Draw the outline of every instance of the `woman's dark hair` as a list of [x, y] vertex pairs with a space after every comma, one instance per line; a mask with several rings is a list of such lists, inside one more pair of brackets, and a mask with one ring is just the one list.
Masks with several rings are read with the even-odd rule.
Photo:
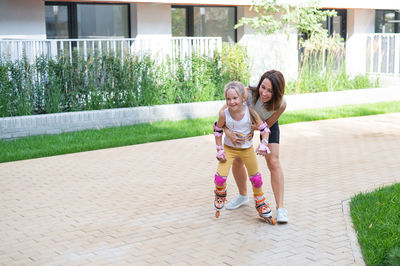
[[282, 102], [283, 97], [285, 89], [285, 80], [283, 75], [280, 71], [274, 70], [270, 70], [266, 72], [261, 76], [261, 77], [256, 88], [250, 88], [252, 91], [253, 104], [255, 105], [259, 97], [259, 90], [264, 79], [268, 79], [271, 82], [273, 93], [272, 99], [270, 101], [263, 104], [266, 110], [270, 111], [274, 111], [278, 110]]

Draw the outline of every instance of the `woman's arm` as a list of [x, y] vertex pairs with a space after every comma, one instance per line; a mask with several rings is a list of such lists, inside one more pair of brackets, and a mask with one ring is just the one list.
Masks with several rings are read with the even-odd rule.
[[250, 113], [253, 122], [257, 127], [259, 131], [260, 129], [261, 138], [261, 142], [255, 152], [259, 155], [265, 156], [270, 153], [270, 151], [268, 147], [268, 142], [270, 131], [267, 123], [262, 121], [258, 114], [253, 108], [249, 107]]
[[249, 97], [249, 87], [246, 87], [245, 90], [244, 101], [247, 101]]
[[281, 115], [285, 110], [287, 105], [286, 100], [284, 102], [277, 111], [272, 114], [266, 121], [269, 127], [270, 127], [276, 123]]

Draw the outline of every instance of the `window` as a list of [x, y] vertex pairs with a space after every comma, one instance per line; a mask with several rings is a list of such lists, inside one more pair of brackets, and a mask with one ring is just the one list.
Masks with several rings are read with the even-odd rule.
[[332, 34], [340, 35], [340, 36], [345, 42], [347, 33], [346, 31], [346, 27], [347, 21], [346, 23], [347, 15], [347, 11], [345, 10], [335, 10], [337, 13], [337, 15], [333, 17], [328, 17], [326, 21], [323, 22], [323, 27], [328, 30], [329, 37], [330, 36], [334, 35]]
[[46, 30], [48, 38], [56, 39], [63, 38], [69, 38], [69, 28], [68, 11], [68, 7], [63, 5], [54, 5], [50, 6], [45, 6], [45, 10]]
[[236, 7], [209, 7], [187, 6], [173, 6], [171, 15], [172, 31], [172, 36], [185, 36], [208, 37], [222, 37], [222, 40], [228, 42], [237, 42], [236, 31], [234, 28], [237, 20], [236, 11]]
[[172, 31], [172, 35], [175, 36], [179, 37], [184, 36], [188, 36], [187, 21], [187, 17], [186, 12], [187, 14], [187, 9], [185, 8], [172, 8], [171, 19]]
[[393, 10], [376, 10], [375, 17], [375, 32], [378, 33], [400, 33], [400, 15], [399, 11]]
[[109, 5], [77, 4], [77, 11], [78, 38], [105, 38], [110, 37], [125, 38], [129, 37], [128, 20], [128, 5]]
[[97, 4], [75, 3], [53, 2], [46, 2], [46, 30], [47, 38], [85, 38], [89, 39], [100, 38], [130, 38], [129, 20], [129, 4]]

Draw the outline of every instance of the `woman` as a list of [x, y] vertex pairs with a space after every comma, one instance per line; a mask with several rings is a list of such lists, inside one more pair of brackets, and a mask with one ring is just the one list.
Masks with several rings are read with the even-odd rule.
[[[248, 93], [248, 102], [257, 112], [263, 121], [266, 121], [271, 131], [269, 138], [268, 145], [271, 153], [265, 156], [266, 162], [271, 175], [271, 183], [276, 203], [277, 213], [277, 223], [288, 223], [288, 213], [284, 206], [284, 177], [279, 158], [279, 145], [280, 133], [278, 119], [285, 110], [286, 106], [286, 101], [284, 97], [285, 83], [285, 79], [281, 72], [275, 70], [271, 70], [264, 73], [259, 80], [257, 87], [253, 87], [247, 88]], [[235, 209], [248, 202], [247, 189], [247, 176], [243, 161], [239, 158], [233, 161], [232, 171], [240, 194], [226, 205], [226, 209]], [[234, 132], [224, 128], [226, 135], [234, 144], [238, 144], [244, 141], [240, 134]]]

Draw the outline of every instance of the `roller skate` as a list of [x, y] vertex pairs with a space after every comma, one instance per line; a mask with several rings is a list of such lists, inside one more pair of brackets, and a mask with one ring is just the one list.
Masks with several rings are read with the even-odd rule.
[[270, 224], [275, 225], [276, 223], [275, 219], [272, 216], [272, 212], [269, 206], [269, 204], [267, 204], [263, 201], [265, 200], [264, 196], [255, 196], [255, 206], [257, 211], [258, 211], [260, 218], [261, 218], [266, 222]]
[[215, 199], [214, 206], [216, 210], [216, 215], [215, 213], [216, 218], [219, 218], [220, 212], [224, 206], [224, 203], [226, 199], [226, 189], [223, 189], [219, 190], [218, 188], [214, 190], [215, 194]]

